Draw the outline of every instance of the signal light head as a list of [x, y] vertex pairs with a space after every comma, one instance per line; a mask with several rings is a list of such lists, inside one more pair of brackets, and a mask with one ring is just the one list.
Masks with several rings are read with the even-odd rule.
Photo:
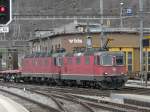
[[11, 13], [12, 9], [12, 0], [0, 0], [0, 26], [8, 25], [11, 21], [12, 19], [12, 11]]
[[7, 9], [3, 6], [0, 6], [0, 13], [4, 13], [6, 10]]

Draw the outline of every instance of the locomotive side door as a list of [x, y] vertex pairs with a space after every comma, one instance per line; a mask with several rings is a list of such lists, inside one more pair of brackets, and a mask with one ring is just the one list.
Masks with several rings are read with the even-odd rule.
[[61, 79], [62, 70], [63, 64], [63, 57], [57, 57], [56, 60], [57, 65], [56, 63], [58, 71], [59, 79]]
[[94, 75], [96, 76], [98, 73], [98, 68], [100, 64], [100, 56], [98, 55], [94, 55]]

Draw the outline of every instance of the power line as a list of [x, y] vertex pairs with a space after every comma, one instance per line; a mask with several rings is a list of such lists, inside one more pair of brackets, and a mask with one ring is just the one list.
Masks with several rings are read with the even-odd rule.
[[[30, 15], [13, 15], [13, 20], [72, 20], [76, 19], [81, 20], [100, 20], [103, 18], [96, 16], [48, 16], [44, 15], [44, 16]], [[121, 19], [119, 17], [115, 16], [111, 16], [107, 17], [103, 17], [104, 20], [108, 20], [108, 19], [112, 20], [116, 19], [114, 20], [119, 19]]]

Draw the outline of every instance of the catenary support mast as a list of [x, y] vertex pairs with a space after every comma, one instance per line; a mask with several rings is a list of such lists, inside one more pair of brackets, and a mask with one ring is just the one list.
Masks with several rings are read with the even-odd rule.
[[104, 35], [103, 29], [104, 31], [103, 26], [103, 0], [100, 0], [100, 14], [101, 18], [100, 22], [101, 26], [101, 32], [100, 39], [101, 47], [100, 45], [101, 49], [103, 47]]
[[140, 44], [139, 42], [140, 48], [140, 74], [143, 81], [143, 76], [142, 78], [143, 74], [143, 42], [142, 44], [143, 36], [143, 0], [139, 0], [139, 6], [140, 10], [139, 8], [140, 14], [139, 12], [140, 16], [139, 15], [140, 19], [140, 40], [139, 38], [140, 42], [139, 40]]

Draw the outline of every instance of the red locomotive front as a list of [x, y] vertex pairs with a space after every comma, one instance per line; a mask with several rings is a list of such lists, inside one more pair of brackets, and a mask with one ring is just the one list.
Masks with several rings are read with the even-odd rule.
[[96, 53], [95, 56], [95, 65], [94, 70], [95, 72], [95, 76], [99, 78], [100, 82], [99, 82], [102, 87], [105, 88], [119, 88], [123, 86], [127, 80], [127, 78], [126, 73], [127, 73], [125, 64], [124, 53], [120, 52], [103, 52], [101, 53]]
[[70, 83], [75, 82], [81, 85], [92, 86], [97, 86], [103, 88], [120, 88], [124, 85], [127, 80], [126, 74], [126, 70], [124, 58], [124, 53], [120, 52], [113, 52], [103, 51], [105, 52], [100, 51], [102, 52], [90, 53], [92, 54], [86, 53], [77, 53], [72, 56], [66, 56], [61, 59], [65, 62], [61, 65], [61, 78], [63, 82], [68, 83], [68, 82]]

